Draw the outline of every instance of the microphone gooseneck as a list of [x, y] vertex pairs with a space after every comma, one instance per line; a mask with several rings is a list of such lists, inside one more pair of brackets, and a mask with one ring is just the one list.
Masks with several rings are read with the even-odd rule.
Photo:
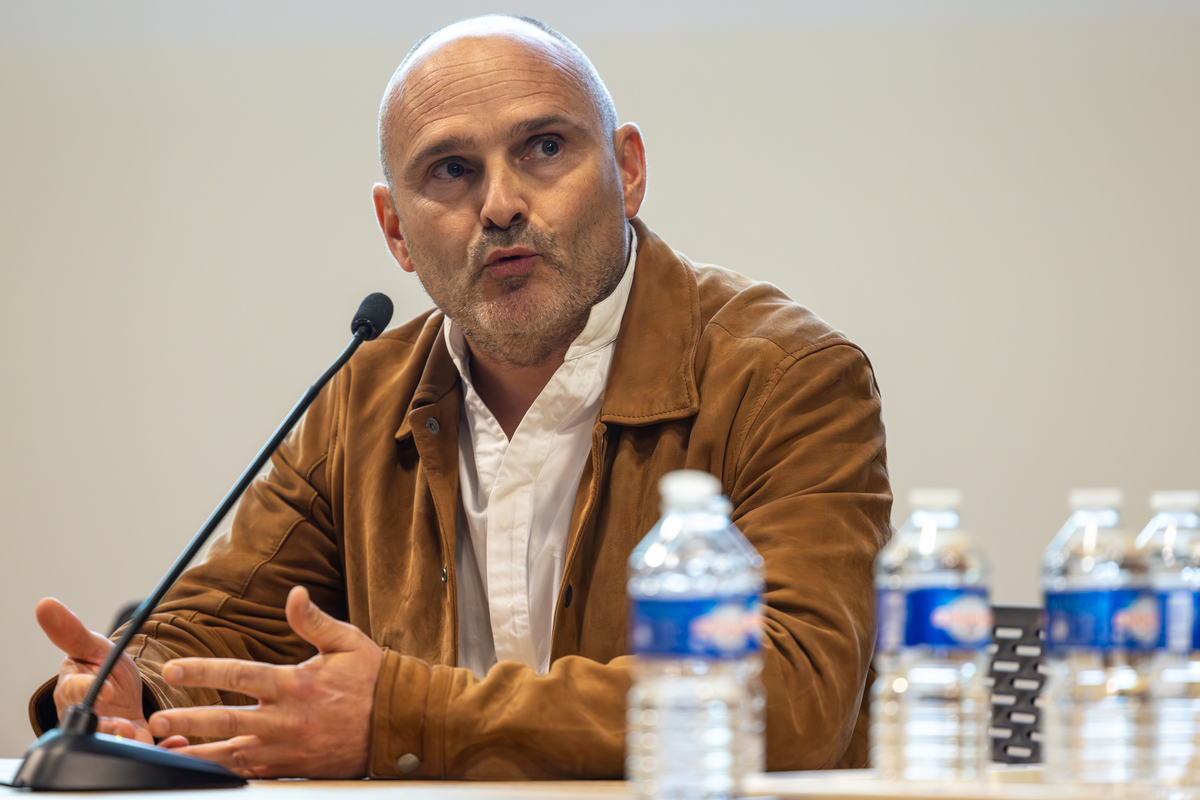
[[376, 338], [386, 327], [394, 310], [391, 300], [382, 293], [371, 294], [362, 302], [352, 324], [353, 338], [337, 359], [313, 383], [235, 483], [145, 601], [138, 608], [98, 670], [82, 702], [65, 710], [58, 728], [47, 732], [28, 752], [14, 782], [16, 786], [45, 789], [200, 788], [211, 786], [245, 785], [245, 780], [215, 765], [192, 757], [175, 754], [131, 742], [110, 741], [96, 734], [99, 719], [93, 709], [101, 689], [124, 650], [171, 587], [175, 583], [320, 392], [363, 342]]

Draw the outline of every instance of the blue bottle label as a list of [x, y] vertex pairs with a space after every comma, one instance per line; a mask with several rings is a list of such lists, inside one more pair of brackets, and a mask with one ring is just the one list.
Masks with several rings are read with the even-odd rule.
[[736, 659], [758, 651], [761, 646], [762, 629], [759, 594], [748, 594], [696, 599], [631, 598], [630, 627], [631, 651], [637, 655], [653, 657], [693, 657], [723, 659]]
[[1185, 588], [1157, 592], [1157, 607], [1161, 622], [1157, 643], [1157, 648], [1176, 653], [1186, 653], [1200, 649], [1200, 593]]
[[985, 586], [948, 588], [941, 587], [907, 590], [881, 590], [878, 594], [877, 612], [878, 624], [878, 647], [881, 652], [891, 652], [901, 647], [923, 645], [952, 647], [970, 649], [982, 649], [991, 641], [992, 615]]
[[1157, 645], [1162, 635], [1162, 629], [1159, 598], [1147, 590], [1135, 588], [1055, 592], [1046, 592], [1046, 629], [1049, 649], [1074, 648], [1151, 650]]

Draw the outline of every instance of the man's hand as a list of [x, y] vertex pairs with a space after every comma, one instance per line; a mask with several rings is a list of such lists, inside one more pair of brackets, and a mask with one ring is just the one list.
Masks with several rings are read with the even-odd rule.
[[[105, 636], [88, 630], [81, 620], [55, 598], [45, 598], [38, 603], [35, 612], [37, 621], [51, 642], [67, 655], [60, 668], [58, 680], [53, 696], [60, 719], [68, 705], [81, 703], [94, 677], [113, 645]], [[130, 656], [122, 653], [98, 696], [94, 709], [100, 719], [98, 731], [153, 744], [154, 740], [148, 729], [142, 706], [142, 679]], [[187, 743], [179, 738], [163, 743], [172, 746]]]
[[258, 699], [260, 705], [243, 707], [218, 706], [170, 709], [152, 714], [148, 730], [160, 738], [174, 735], [224, 739], [218, 742], [179, 748], [181, 752], [215, 761], [249, 778], [300, 777], [323, 778], [354, 778], [366, 775], [371, 718], [376, 681], [384, 657], [381, 648], [355, 626], [332, 619], [311, 602], [306, 589], [298, 586], [290, 591], [285, 608], [289, 625], [302, 638], [317, 647], [319, 654], [297, 666], [278, 666], [233, 659], [184, 658], [168, 662], [161, 675], [171, 685], [201, 687], [242, 693]]

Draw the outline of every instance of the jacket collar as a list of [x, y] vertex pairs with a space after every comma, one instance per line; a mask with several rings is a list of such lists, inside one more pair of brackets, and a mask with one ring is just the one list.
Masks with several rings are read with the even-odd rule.
[[[637, 218], [631, 221], [638, 237], [637, 264], [616, 344], [599, 421], [637, 427], [692, 416], [700, 409], [693, 364], [701, 330], [698, 289], [695, 275], [689, 264]], [[459, 375], [442, 333], [443, 315], [435, 312], [430, 318], [421, 337], [432, 332], [432, 345], [420, 380], [396, 439], [412, 436], [411, 412], [437, 402], [458, 389]]]
[[401, 440], [412, 436], [412, 420], [413, 412], [440, 401], [457, 387], [459, 376], [441, 330], [445, 319], [441, 312], [435, 312], [429, 318], [422, 333], [422, 339], [427, 335], [431, 337], [432, 344], [425, 362], [425, 366], [402, 422], [395, 435], [396, 440]]
[[638, 255], [637, 266], [617, 341], [600, 416], [602, 422], [631, 426], [646, 425], [693, 416], [699, 410], [694, 361], [700, 335], [700, 309], [696, 277], [690, 265], [636, 217], [632, 222], [638, 236]]

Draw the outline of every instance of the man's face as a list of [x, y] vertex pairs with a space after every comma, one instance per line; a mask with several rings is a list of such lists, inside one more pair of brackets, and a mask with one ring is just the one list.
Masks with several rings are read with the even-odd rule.
[[402, 267], [415, 271], [435, 303], [463, 329], [474, 349], [519, 367], [543, 362], [551, 352], [564, 349], [585, 324], [591, 306], [612, 291], [624, 271], [627, 254], [627, 193], [610, 138], [566, 57], [553, 46], [510, 37], [470, 37], [448, 43], [418, 63], [407, 75], [401, 102], [395, 106], [388, 160], [401, 242], [391, 242]]

